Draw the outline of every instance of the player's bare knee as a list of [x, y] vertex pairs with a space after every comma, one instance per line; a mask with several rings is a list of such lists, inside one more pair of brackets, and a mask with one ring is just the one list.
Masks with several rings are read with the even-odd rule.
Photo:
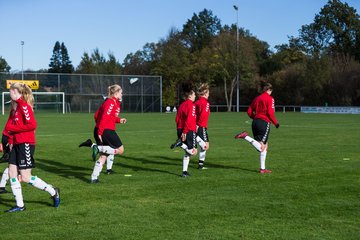
[[122, 145], [120, 148], [116, 149], [116, 154], [121, 155], [124, 153], [124, 148]]
[[192, 152], [191, 156], [195, 156], [197, 153], [198, 151], [195, 147]]
[[29, 183], [31, 179], [31, 176], [23, 175], [21, 177], [22, 182]]

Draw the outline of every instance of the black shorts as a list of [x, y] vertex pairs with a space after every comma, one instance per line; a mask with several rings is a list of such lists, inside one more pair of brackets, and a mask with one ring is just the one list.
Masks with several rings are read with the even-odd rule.
[[102, 136], [102, 143], [100, 140], [98, 136], [98, 129], [96, 128], [94, 128], [94, 138], [96, 141], [97, 145], [100, 145], [109, 146], [112, 148], [116, 149], [122, 146], [123, 145], [121, 140], [117, 134], [116, 131], [107, 129], [104, 130]]
[[267, 122], [261, 119], [254, 119], [252, 123], [252, 130], [255, 141], [256, 140], [265, 144], [267, 143], [270, 132], [270, 123]]
[[[193, 131], [189, 131], [186, 135], [186, 140], [181, 142], [187, 145], [188, 149], [190, 150], [194, 148], [196, 148], [196, 135]], [[177, 129], [177, 135], [180, 140], [181, 138], [181, 134], [182, 136], [183, 129]]]
[[18, 166], [18, 169], [25, 169], [34, 168], [35, 166], [34, 155], [35, 149], [35, 145], [31, 145], [27, 143], [24, 143], [20, 144], [14, 145], [12, 150], [10, 153], [9, 164], [12, 164]]
[[207, 133], [207, 128], [199, 127], [197, 131], [197, 136], [198, 136], [205, 142], [209, 142], [208, 131]]

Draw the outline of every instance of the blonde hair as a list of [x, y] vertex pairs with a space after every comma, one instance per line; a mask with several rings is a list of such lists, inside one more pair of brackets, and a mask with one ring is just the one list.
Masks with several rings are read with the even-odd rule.
[[[24, 101], [27, 102], [33, 109], [34, 103], [34, 99], [32, 91], [29, 86], [23, 83], [15, 82], [17, 83], [13, 83], [10, 87], [10, 89], [17, 89], [20, 94], [21, 94]], [[15, 107], [17, 106], [12, 104], [13, 107]]]
[[112, 85], [108, 87], [108, 97], [112, 97], [115, 93], [123, 89], [119, 86], [121, 85], [116, 84], [114, 85]]
[[197, 94], [201, 96], [205, 95], [209, 90], [209, 88], [210, 88], [208, 83], [201, 83], [197, 90]]

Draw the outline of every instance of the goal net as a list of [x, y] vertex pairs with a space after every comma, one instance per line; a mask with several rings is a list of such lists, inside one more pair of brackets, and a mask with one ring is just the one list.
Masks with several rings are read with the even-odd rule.
[[[33, 92], [34, 98], [34, 111], [37, 112], [56, 112], [65, 114], [65, 93], [63, 92]], [[2, 92], [2, 115], [6, 114], [5, 113], [6, 104], [9, 104], [11, 100], [10, 97], [10, 93], [8, 92]]]

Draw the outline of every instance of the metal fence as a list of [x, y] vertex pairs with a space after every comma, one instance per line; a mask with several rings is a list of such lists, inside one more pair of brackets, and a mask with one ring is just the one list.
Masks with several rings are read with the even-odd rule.
[[[40, 73], [24, 73], [24, 80], [39, 80], [39, 87], [38, 92], [65, 92], [66, 111], [77, 112], [94, 112], [100, 105], [103, 101], [103, 96], [107, 96], [107, 87], [114, 84], [119, 84], [123, 90], [123, 94], [122, 111], [129, 112], [161, 112], [162, 108], [162, 76], [130, 75], [112, 75], [78, 74], [62, 74]], [[6, 80], [17, 80], [22, 79], [21, 73], [0, 73], [0, 92], [9, 91], [6, 88]]]

